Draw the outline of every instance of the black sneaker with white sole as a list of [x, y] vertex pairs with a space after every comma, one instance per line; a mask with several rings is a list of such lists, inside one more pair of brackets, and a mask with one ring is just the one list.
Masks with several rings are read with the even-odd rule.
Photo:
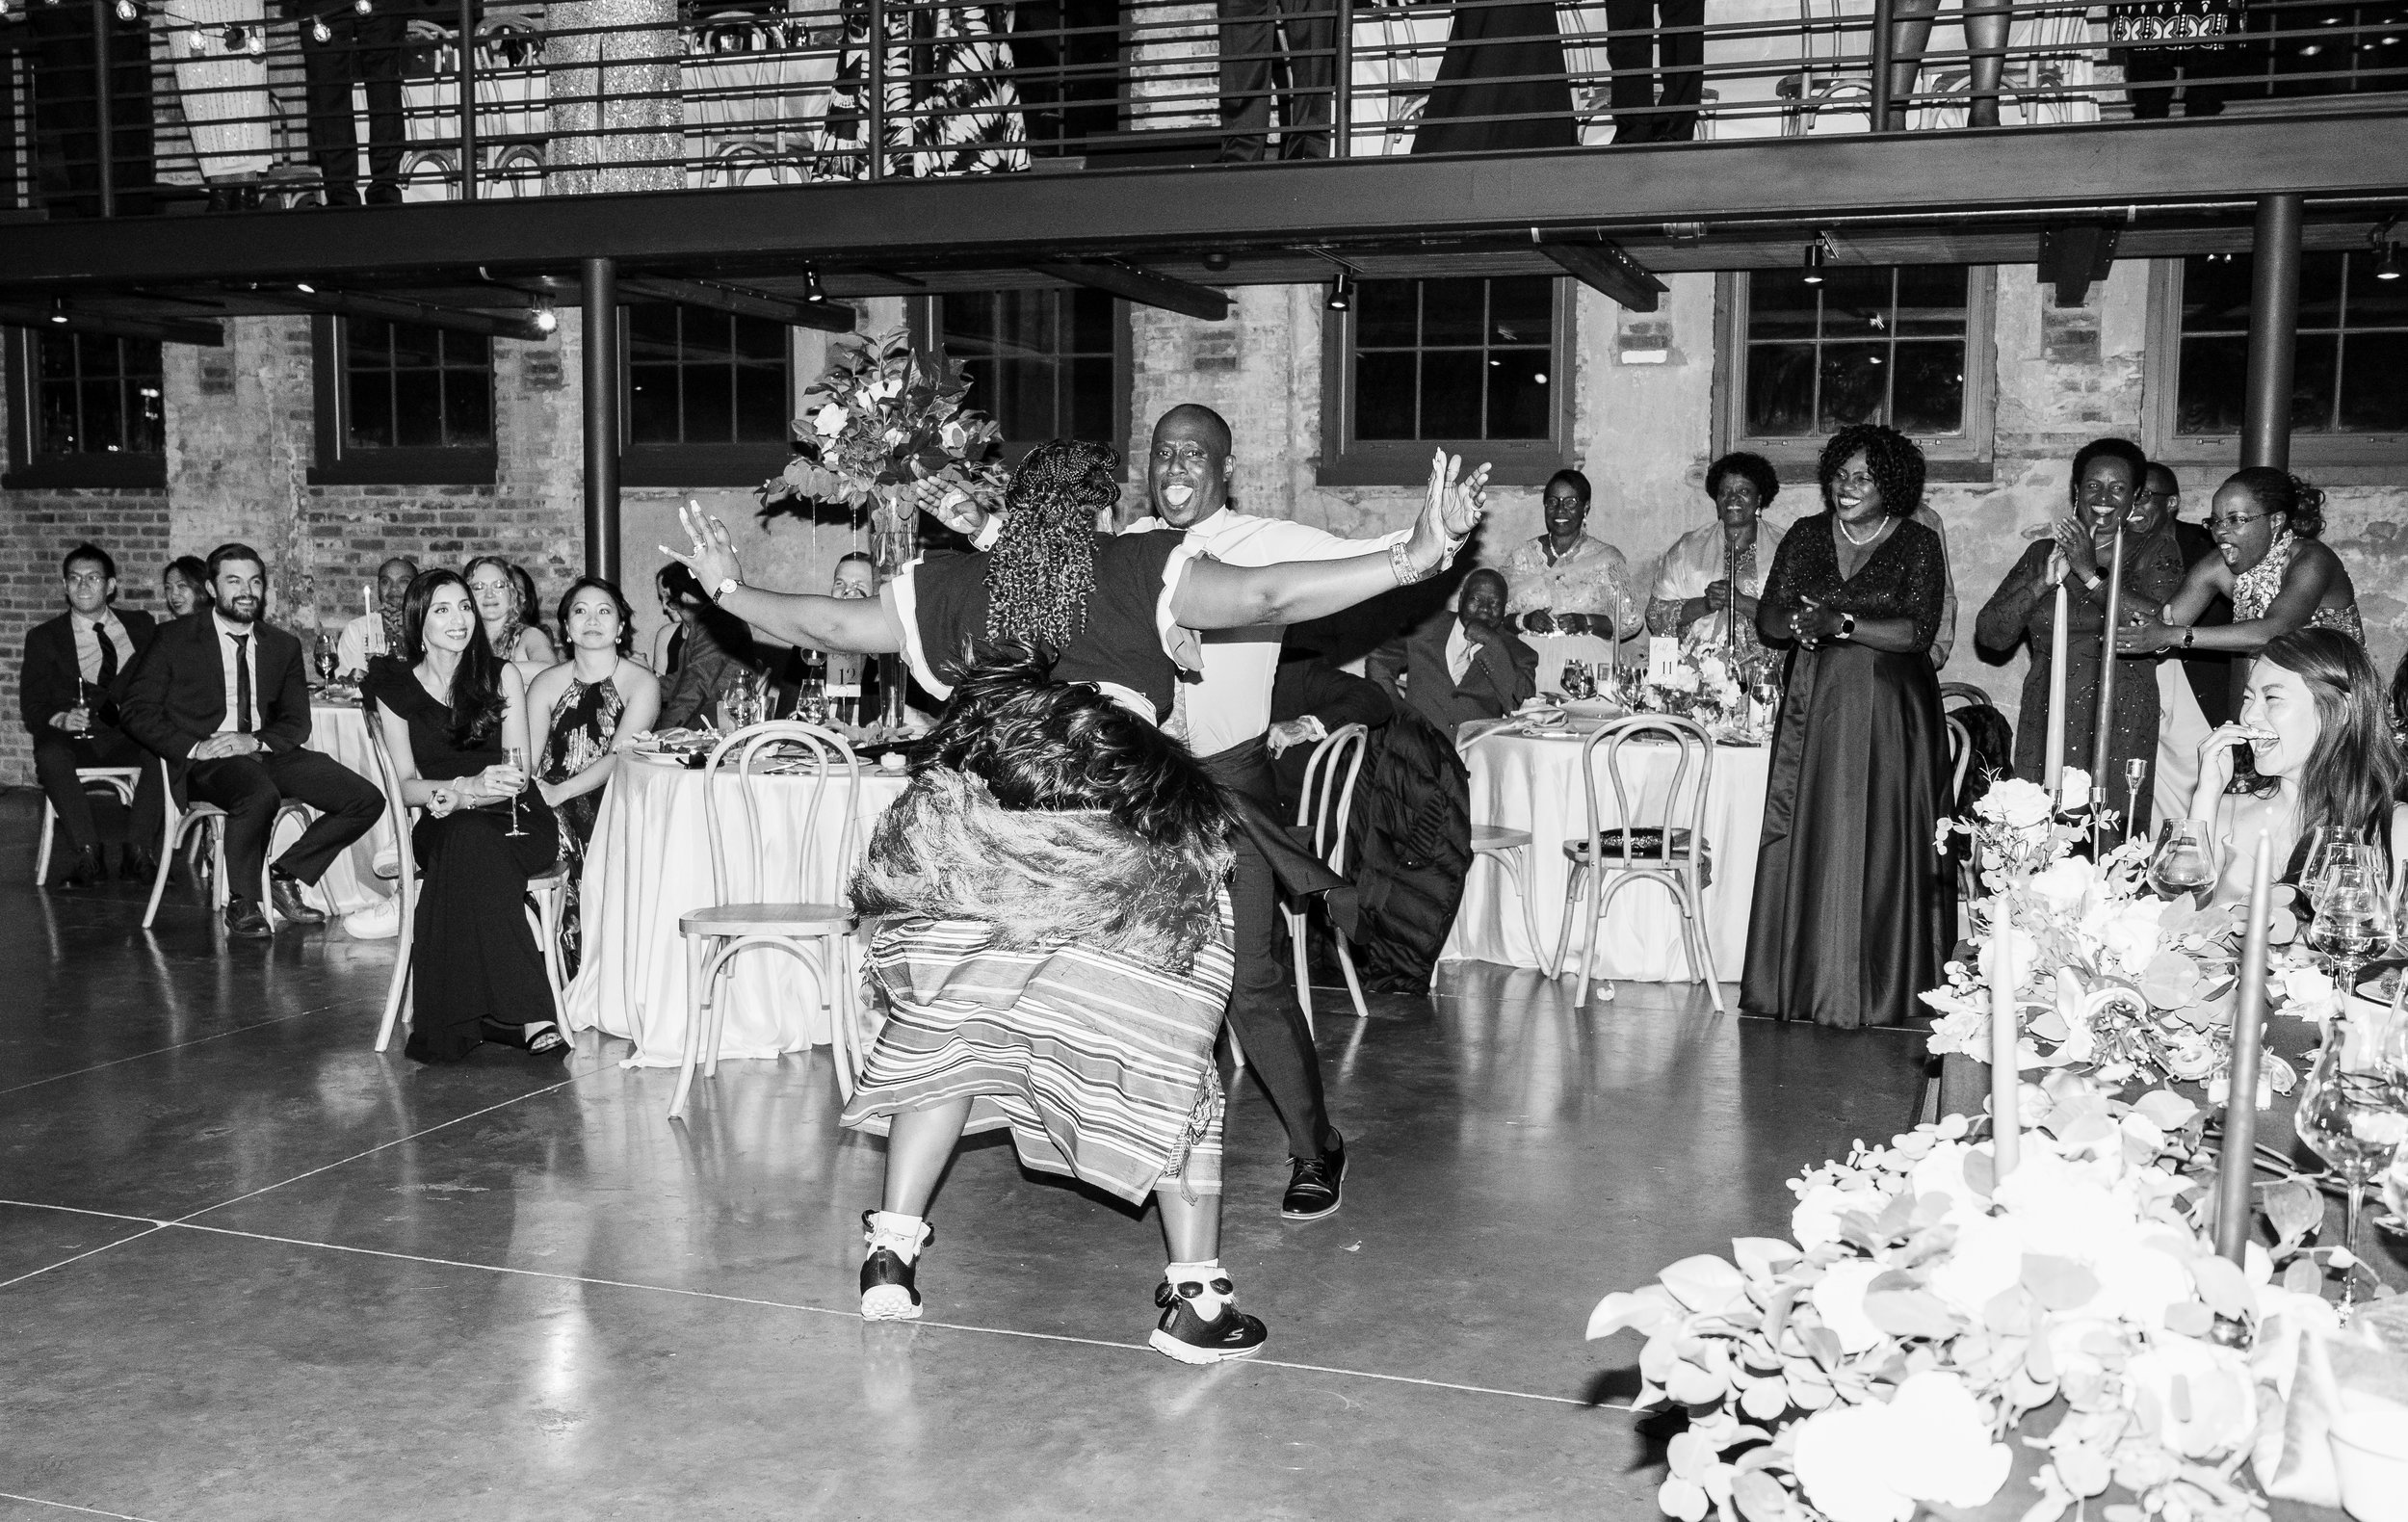
[[861, 1315], [866, 1322], [918, 1320], [922, 1315], [922, 1299], [916, 1288], [916, 1254], [933, 1241], [932, 1230], [923, 1225], [912, 1262], [906, 1262], [895, 1248], [879, 1242], [871, 1224], [874, 1212], [864, 1211], [863, 1220], [868, 1249], [860, 1271]]
[[1282, 1218], [1292, 1221], [1307, 1221], [1322, 1219], [1338, 1211], [1342, 1202], [1342, 1188], [1346, 1166], [1346, 1151], [1342, 1142], [1312, 1160], [1293, 1161], [1293, 1174], [1282, 1203]]
[[1258, 1352], [1268, 1340], [1268, 1329], [1260, 1320], [1240, 1312], [1230, 1298], [1233, 1284], [1226, 1277], [1210, 1280], [1210, 1289], [1223, 1300], [1218, 1317], [1207, 1322], [1195, 1312], [1193, 1301], [1208, 1286], [1195, 1281], [1158, 1284], [1154, 1302], [1165, 1311], [1149, 1339], [1152, 1348], [1169, 1357], [1192, 1365], [1207, 1365], [1249, 1357]]

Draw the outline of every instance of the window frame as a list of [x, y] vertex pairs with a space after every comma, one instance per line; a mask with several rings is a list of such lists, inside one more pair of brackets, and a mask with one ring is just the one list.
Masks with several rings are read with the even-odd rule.
[[[2141, 441], [2152, 459], [2177, 467], [2238, 468], [2241, 456], [2241, 433], [2187, 434], [2178, 433], [2184, 259], [2177, 257], [2150, 260], [2144, 354]], [[2408, 466], [2408, 432], [2389, 433], [2308, 433], [2292, 432], [2290, 444], [2290, 467], [2314, 471], [2324, 485], [2386, 485], [2395, 482], [2402, 466]], [[2353, 249], [2308, 249], [2312, 252], [2357, 251]]]
[[[165, 487], [167, 484], [166, 453], [103, 452], [68, 455], [36, 455], [39, 365], [34, 349], [43, 334], [35, 329], [14, 329], [6, 346], [5, 368], [9, 401], [7, 428], [8, 468], [0, 477], [0, 488], [71, 487]], [[162, 342], [162, 390], [165, 382], [166, 344]]]
[[755, 488], [780, 473], [792, 457], [791, 431], [802, 386], [798, 381], [796, 327], [785, 323], [785, 415], [790, 433], [778, 441], [752, 443], [637, 443], [630, 437], [633, 375], [631, 306], [665, 305], [725, 316], [715, 308], [671, 302], [621, 301], [615, 313], [618, 328], [619, 478], [622, 485], [658, 488], [715, 487]]
[[[1132, 415], [1134, 405], [1134, 350], [1132, 302], [1112, 297], [1113, 344], [1111, 392], [1115, 436], [1108, 441], [1122, 452], [1125, 463], [1134, 468], [1138, 466], [1137, 423]], [[931, 355], [942, 342], [937, 303], [948, 295], [976, 295], [991, 293], [974, 292], [933, 293], [910, 299], [906, 304], [906, 324], [916, 352]], [[997, 459], [1008, 468], [1014, 468], [1041, 439], [1016, 440], [1001, 438]], [[974, 389], [965, 401], [968, 409], [994, 415]], [[1071, 295], [1086, 288], [1066, 285], [1052, 287], [1028, 287]]]
[[[1964, 430], [1958, 434], [1909, 434], [1924, 451], [1927, 481], [1986, 484], [1994, 479], [1997, 402], [1996, 317], [1998, 270], [1994, 264], [1967, 264]], [[1764, 456], [1785, 481], [1813, 480], [1827, 434], [1759, 436], [1745, 433], [1746, 401], [1744, 393], [1749, 308], [1748, 277], [1760, 271], [1744, 270], [1717, 273], [1712, 418], [1713, 458], [1740, 449]]]
[[[1571, 276], [1554, 276], [1549, 374], [1557, 380], [1548, 438], [1516, 440], [1455, 439], [1360, 440], [1352, 433], [1354, 331], [1358, 301], [1340, 313], [1322, 312], [1321, 451], [1315, 462], [1317, 485], [1328, 486], [1418, 486], [1426, 482], [1432, 449], [1490, 462], [1492, 485], [1541, 485], [1557, 471], [1574, 464], [1578, 286]], [[1507, 275], [1483, 278], [1525, 278], [1531, 276]]]
[[494, 337], [487, 339], [487, 380], [492, 389], [490, 415], [496, 437], [486, 445], [346, 448], [348, 370], [340, 316], [322, 313], [311, 318], [316, 459], [304, 478], [310, 485], [491, 485], [497, 482], [502, 403]]

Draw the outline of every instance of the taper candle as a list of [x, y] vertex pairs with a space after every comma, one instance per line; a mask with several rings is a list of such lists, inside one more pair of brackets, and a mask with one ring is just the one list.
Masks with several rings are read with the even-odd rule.
[[[2069, 594], [2060, 573], [2055, 585], [2049, 695], [2043, 774], [2039, 780], [2055, 801], [2060, 800], [2066, 732], [2067, 667], [2069, 656]], [[2053, 551], [2052, 567], [2058, 565]]]
[[1995, 1177], [2002, 1179], [2017, 1166], [2019, 1155], [2017, 975], [2014, 966], [2010, 896], [2002, 893], [1991, 899], [1995, 915], [1988, 969], [1992, 994], [1991, 1078]]
[[[2124, 568], [2125, 518], [2119, 513], [2116, 519], [2107, 579], [2106, 611], [2101, 636], [2100, 661], [2090, 770], [2095, 800], [2091, 827], [2094, 853], [2104, 846], [2103, 803], [2111, 768], [2111, 741], [2116, 669], [2115, 640], [2120, 612]], [[2129, 837], [2131, 827], [2127, 820], [2124, 834]]]
[[2215, 1244], [2218, 1253], [2237, 1264], [2242, 1263], [2254, 1218], [2255, 1131], [2271, 917], [2271, 846], [2262, 830], [2255, 860], [2231, 1035], [2231, 1055], [2216, 1194]]

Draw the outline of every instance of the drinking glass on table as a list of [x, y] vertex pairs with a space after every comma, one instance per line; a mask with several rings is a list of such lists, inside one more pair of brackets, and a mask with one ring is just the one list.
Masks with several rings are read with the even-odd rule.
[[2345, 997], [2354, 992], [2357, 975], [2369, 958], [2388, 947], [2392, 939], [2391, 909], [2388, 887], [2379, 867], [2360, 858], [2356, 848], [2343, 847], [2334, 855], [2313, 893], [2316, 910], [2309, 931], [2309, 943], [2331, 959], [2336, 981]]
[[[519, 827], [517, 792], [510, 794], [510, 827], [505, 835], [511, 837], [523, 837], [526, 832]], [[506, 748], [505, 755], [508, 765], [524, 773], [525, 757], [524, 748], [512, 746]]]
[[2207, 848], [2204, 826], [2198, 821], [2186, 819], [2165, 821], [2149, 865], [2149, 882], [2164, 897], [2172, 899], [2210, 887], [2215, 880], [2215, 865]]
[[1586, 661], [1567, 660], [1563, 666], [1559, 680], [1567, 699], [1580, 700], [1594, 695], [1597, 688]]
[[2331, 1174], [2343, 1189], [2344, 1229], [2343, 1244], [2351, 1260], [2343, 1272], [2339, 1309], [2346, 1322], [2356, 1300], [2356, 1236], [2366, 1184], [2391, 1167], [2408, 1126], [2402, 1089], [2383, 1059], [2384, 1046], [2352, 1055], [2343, 1023], [2329, 1028], [2324, 1046], [2301, 1090], [2294, 1125], [2300, 1140], [2326, 1161]]
[[2301, 890], [2313, 906], [2320, 890], [2323, 878], [2333, 864], [2337, 854], [2354, 842], [2351, 831], [2337, 826], [2318, 826], [2310, 830], [2298, 881]]
[[328, 636], [322, 633], [316, 639], [314, 650], [314, 667], [322, 682], [331, 683], [337, 672], [338, 659], [335, 642]]

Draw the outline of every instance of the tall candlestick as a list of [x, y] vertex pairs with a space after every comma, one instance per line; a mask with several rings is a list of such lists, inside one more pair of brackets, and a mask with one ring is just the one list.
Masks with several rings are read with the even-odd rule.
[[[2067, 667], [2069, 656], [2069, 595], [2060, 568], [2054, 590], [2054, 623], [2051, 644], [2050, 685], [2043, 774], [2039, 781], [2048, 791], [2053, 801], [2060, 800], [2066, 730]], [[2051, 564], [2055, 567], [2057, 559], [2053, 551]]]
[[2232, 1048], [2216, 1194], [2215, 1245], [2219, 1254], [2238, 1264], [2242, 1263], [2254, 1218], [2255, 1128], [2271, 914], [2271, 846], [2266, 834], [2262, 831], [2255, 861], [2231, 1036]]
[[[2117, 513], [2107, 578], [2107, 601], [2101, 638], [2100, 666], [2090, 770], [2093, 790], [2092, 837], [2094, 857], [2104, 844], [2104, 806], [2109, 774], [2115, 678], [2115, 637], [2119, 617], [2124, 567], [2125, 517]], [[2131, 824], [2128, 820], [2124, 833], [2129, 836]]]
[[2019, 1085], [2016, 979], [2013, 957], [2010, 895], [2002, 893], [1994, 897], [1995, 916], [1988, 970], [1992, 984], [1991, 1088], [1995, 1176], [2002, 1180], [2019, 1162]]
[[363, 609], [363, 616], [373, 617], [376, 611], [374, 597], [374, 589], [373, 584], [363, 584], [362, 590]]

